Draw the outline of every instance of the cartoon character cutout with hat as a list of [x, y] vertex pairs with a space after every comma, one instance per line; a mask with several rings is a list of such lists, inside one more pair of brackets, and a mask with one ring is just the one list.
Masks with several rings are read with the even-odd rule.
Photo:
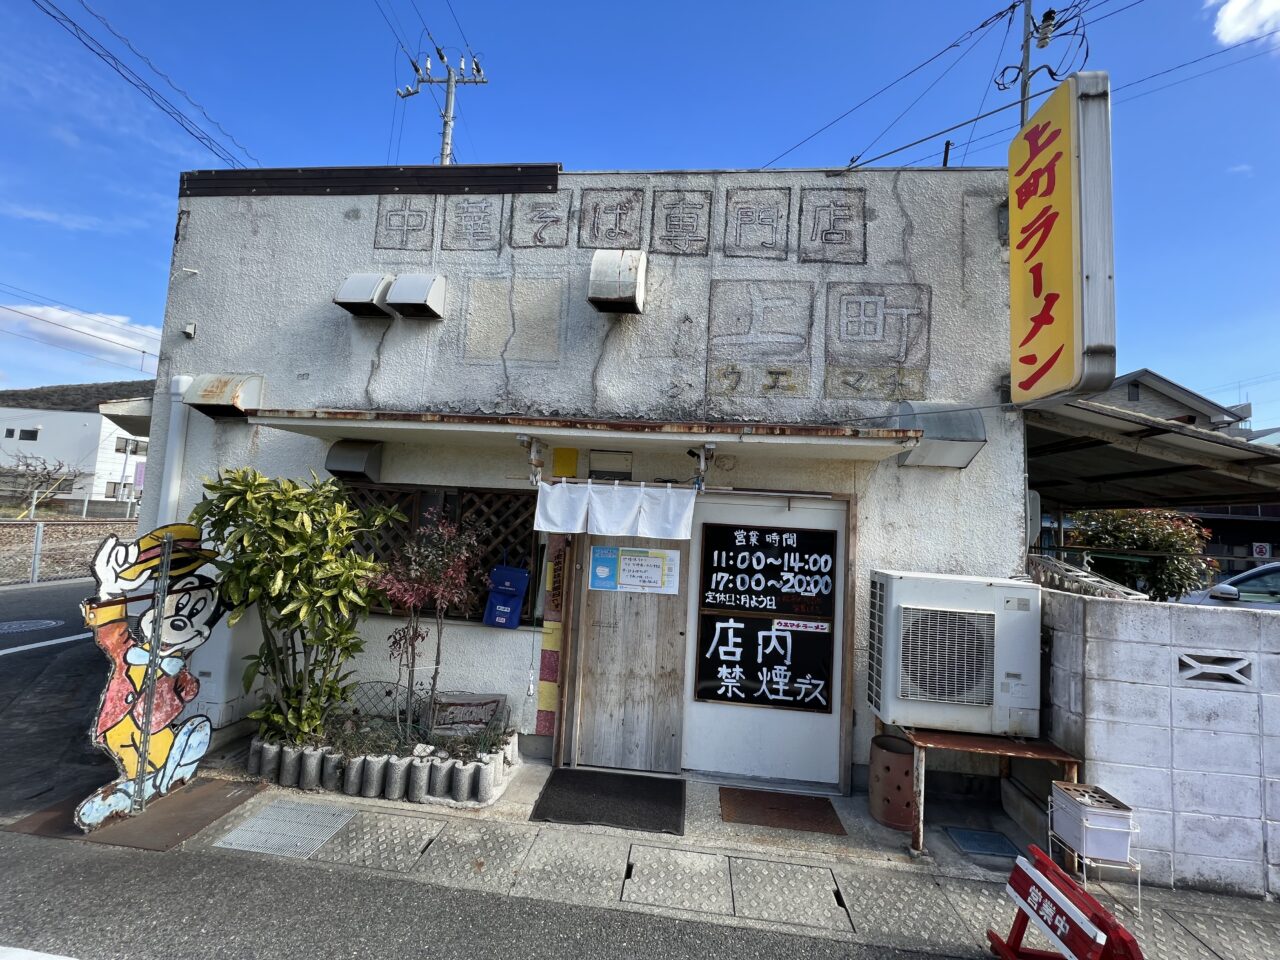
[[[83, 801], [75, 811], [75, 822], [86, 832], [132, 809], [140, 766], [145, 769], [143, 788], [147, 799], [166, 794], [191, 778], [208, 748], [212, 728], [208, 717], [194, 716], [179, 724], [174, 721], [199, 691], [199, 682], [188, 669], [189, 654], [208, 639], [212, 628], [224, 613], [215, 579], [196, 572], [216, 556], [204, 547], [200, 530], [192, 524], [176, 523], [162, 526], [130, 543], [111, 535], [99, 546], [92, 565], [99, 593], [82, 604], [86, 626], [93, 628], [95, 641], [112, 663], [92, 734], [94, 742], [115, 760], [120, 776]], [[150, 666], [150, 646], [156, 613], [154, 598], [133, 628], [127, 615], [127, 593], [146, 584], [160, 565], [165, 534], [173, 535], [168, 593], [164, 606], [159, 656], [154, 672]], [[146, 701], [149, 689], [154, 688], [150, 728], [143, 757]]]

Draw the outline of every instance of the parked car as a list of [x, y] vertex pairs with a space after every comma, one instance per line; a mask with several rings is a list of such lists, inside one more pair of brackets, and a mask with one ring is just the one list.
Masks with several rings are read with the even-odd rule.
[[1280, 611], [1280, 561], [1263, 565], [1229, 578], [1206, 590], [1192, 592], [1181, 598], [1178, 602], [1202, 605], [1239, 606]]

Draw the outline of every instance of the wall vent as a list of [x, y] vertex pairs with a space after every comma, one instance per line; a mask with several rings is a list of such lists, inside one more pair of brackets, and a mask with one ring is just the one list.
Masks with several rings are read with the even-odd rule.
[[1238, 656], [1201, 653], [1183, 653], [1178, 655], [1177, 666], [1179, 681], [1192, 682], [1227, 687], [1239, 686], [1251, 688], [1254, 684], [1254, 665], [1250, 659]]
[[995, 615], [989, 612], [934, 609], [902, 605], [901, 669], [899, 696], [904, 699], [957, 704], [992, 705], [994, 695]]

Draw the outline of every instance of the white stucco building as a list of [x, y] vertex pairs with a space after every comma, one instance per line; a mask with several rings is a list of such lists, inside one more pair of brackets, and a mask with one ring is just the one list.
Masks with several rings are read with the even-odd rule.
[[39, 458], [51, 465], [62, 463], [65, 473], [77, 475], [58, 486], [52, 499], [131, 502], [141, 497], [149, 443], [145, 432], [136, 435], [99, 413], [99, 404], [150, 395], [155, 388], [152, 380], [101, 383], [60, 385], [0, 392], [0, 468], [25, 455]]
[[[174, 480], [143, 504], [142, 527], [185, 515], [201, 494], [201, 479], [233, 464], [300, 478], [341, 460], [358, 501], [397, 501], [410, 514], [434, 504], [494, 521], [494, 556], [530, 566], [535, 583], [519, 630], [455, 621], [448, 626], [442, 686], [505, 695], [524, 744], [570, 764], [767, 778], [850, 789], [854, 766], [866, 764], [874, 722], [865, 702], [869, 572], [875, 567], [1005, 577], [1022, 573], [1025, 538], [1023, 416], [1005, 405], [1009, 325], [1004, 171], [997, 169], [742, 172], [562, 173], [553, 165], [191, 173], [184, 176], [152, 429], [153, 482]], [[709, 646], [704, 569], [724, 530], [804, 531], [831, 560], [830, 599], [808, 611], [822, 624], [811, 669], [825, 672], [820, 700], [790, 709], [720, 700], [697, 682]], [[707, 463], [689, 540], [652, 543], [680, 566], [672, 594], [624, 596], [588, 589], [581, 570], [590, 548], [638, 542], [583, 536], [566, 539], [534, 532], [531, 451], [545, 475], [684, 485]], [[257, 641], [247, 630], [201, 649], [201, 709], [222, 726], [242, 716], [240, 656]], [[347, 310], [333, 301], [347, 278], [357, 287], [403, 277], [440, 318], [414, 318], [412, 308]], [[362, 677], [394, 676], [383, 641], [393, 622], [371, 617]], [[595, 307], [588, 295], [631, 297], [638, 280], [643, 305]], [[592, 290], [592, 277], [623, 266], [623, 284]], [[913, 417], [926, 404], [952, 412]]]

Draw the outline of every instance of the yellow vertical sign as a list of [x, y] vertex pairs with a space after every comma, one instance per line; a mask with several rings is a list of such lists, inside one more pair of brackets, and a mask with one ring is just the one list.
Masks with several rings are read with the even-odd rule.
[[1078, 190], [1079, 186], [1075, 83], [1074, 76], [1061, 84], [1018, 134], [1009, 149], [1010, 304], [1011, 308], [1011, 392], [1013, 402], [1023, 404], [1071, 391], [1081, 381], [1081, 329], [1078, 284], [1080, 262]]

